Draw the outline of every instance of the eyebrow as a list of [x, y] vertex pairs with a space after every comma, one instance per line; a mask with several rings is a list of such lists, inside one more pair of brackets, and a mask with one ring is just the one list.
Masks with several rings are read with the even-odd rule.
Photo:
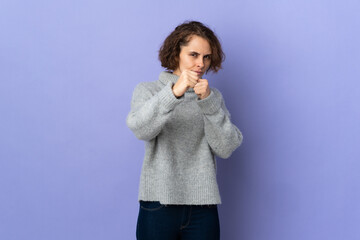
[[[195, 53], [199, 55], [200, 55], [198, 52], [194, 51], [190, 51], [190, 53]], [[212, 55], [210, 52], [209, 54], [205, 54], [204, 56]]]

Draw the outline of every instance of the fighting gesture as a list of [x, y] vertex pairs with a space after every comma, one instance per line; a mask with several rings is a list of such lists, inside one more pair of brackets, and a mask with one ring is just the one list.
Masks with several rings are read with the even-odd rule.
[[210, 94], [210, 90], [208, 85], [208, 81], [205, 79], [200, 79], [197, 73], [193, 71], [189, 70], [185, 70], [183, 71], [182, 71], [180, 76], [178, 80], [175, 84], [172, 89], [175, 96], [178, 97], [182, 96], [189, 88], [194, 88], [195, 93], [198, 95], [200, 99], [204, 99], [205, 98]]
[[210, 95], [210, 89], [208, 83], [209, 82], [205, 79], [199, 79], [197, 84], [194, 86], [194, 90], [197, 95], [198, 95], [200, 99], [203, 99]]

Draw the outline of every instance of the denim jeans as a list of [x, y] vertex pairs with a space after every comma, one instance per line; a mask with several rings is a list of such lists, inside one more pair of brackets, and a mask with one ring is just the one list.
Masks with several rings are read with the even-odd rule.
[[158, 201], [140, 201], [138, 220], [137, 221], [136, 234], [137, 240], [220, 240], [220, 228], [217, 205], [166, 205], [162, 204]]

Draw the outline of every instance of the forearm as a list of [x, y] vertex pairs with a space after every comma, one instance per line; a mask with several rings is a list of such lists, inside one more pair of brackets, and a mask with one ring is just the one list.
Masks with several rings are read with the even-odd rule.
[[126, 121], [128, 126], [134, 133], [136, 137], [142, 140], [150, 140], [158, 135], [161, 131], [164, 125], [171, 115], [172, 111], [176, 105], [180, 103], [183, 100], [175, 97], [172, 91], [172, 84], [168, 83], [166, 86], [153, 96], [149, 96], [149, 94], [140, 84], [135, 90], [133, 95], [132, 106], [131, 110], [127, 117]]
[[222, 158], [228, 158], [236, 148], [240, 146], [242, 142], [243, 138], [242, 134], [238, 128], [231, 122], [230, 115], [226, 107], [223, 99], [220, 92], [216, 91], [216, 94], [213, 90], [207, 98], [197, 102], [202, 110], [204, 118], [204, 126], [205, 136], [213, 152], [218, 156]]

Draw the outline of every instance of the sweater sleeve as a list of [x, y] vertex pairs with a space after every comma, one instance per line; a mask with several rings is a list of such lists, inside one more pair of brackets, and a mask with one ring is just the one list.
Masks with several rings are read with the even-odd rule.
[[148, 141], [154, 138], [161, 132], [162, 128], [171, 115], [172, 111], [176, 105], [183, 101], [183, 97], [176, 98], [172, 91], [173, 82], [168, 82], [160, 91], [153, 95], [150, 90], [146, 88], [145, 83], [139, 83], [135, 88], [132, 96], [130, 113], [127, 116], [126, 121], [127, 125], [133, 132], [138, 139]]
[[196, 100], [203, 113], [204, 119], [205, 136], [214, 154], [224, 159], [229, 158], [234, 150], [240, 146], [243, 140], [243, 136], [239, 129], [231, 122], [231, 116], [225, 105], [225, 103], [221, 93], [216, 88], [211, 88], [211, 93], [206, 99]]

